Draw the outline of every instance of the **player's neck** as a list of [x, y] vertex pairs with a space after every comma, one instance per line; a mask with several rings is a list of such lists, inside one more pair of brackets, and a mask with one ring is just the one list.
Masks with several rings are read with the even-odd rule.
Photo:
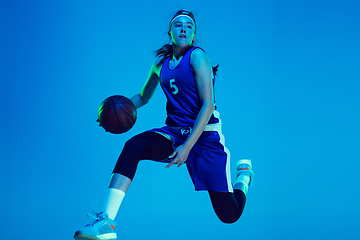
[[174, 45], [173, 46], [173, 57], [171, 57], [175, 60], [178, 60], [179, 61], [191, 47], [191, 46], [182, 47]]

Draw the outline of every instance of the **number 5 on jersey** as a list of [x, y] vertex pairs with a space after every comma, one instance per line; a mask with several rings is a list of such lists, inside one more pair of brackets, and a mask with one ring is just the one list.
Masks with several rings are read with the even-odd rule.
[[175, 84], [175, 79], [170, 79], [170, 88], [173, 88], [175, 90], [172, 92], [175, 96], [178, 92], [178, 88]]

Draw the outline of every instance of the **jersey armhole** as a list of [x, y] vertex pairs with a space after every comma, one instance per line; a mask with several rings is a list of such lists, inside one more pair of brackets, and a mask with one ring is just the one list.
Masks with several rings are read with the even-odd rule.
[[195, 75], [193, 67], [191, 63], [191, 56], [194, 50], [199, 49], [201, 49], [205, 54], [206, 52], [200, 47], [194, 47], [188, 51], [192, 51], [190, 52], [189, 61], [189, 65], [191, 69], [194, 76], [195, 76], [194, 73]]
[[[206, 55], [206, 52], [203, 48], [199, 47], [194, 47], [194, 48], [189, 51], [191, 51], [189, 59], [189, 64], [194, 75], [194, 70], [192, 65], [191, 62], [191, 54], [192, 54], [194, 50], [198, 49], [202, 50]], [[212, 72], [212, 80], [215, 81], [215, 77], [213, 69], [213, 65], [210, 63], [211, 64]]]

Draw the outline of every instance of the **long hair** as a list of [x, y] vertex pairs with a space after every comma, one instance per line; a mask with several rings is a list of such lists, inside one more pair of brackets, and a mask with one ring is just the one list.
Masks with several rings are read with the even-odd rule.
[[[173, 46], [170, 44], [164, 44], [162, 47], [155, 51], [156, 57], [159, 57], [160, 59], [160, 60], [157, 65], [159, 66], [162, 65], [167, 58], [172, 57], [173, 53]], [[197, 29], [195, 18], [193, 13], [189, 11], [181, 10], [179, 10], [173, 17], [170, 21], [170, 24], [172, 20], [179, 15], [186, 15], [190, 17], [194, 21], [195, 25], [195, 32]], [[220, 66], [218, 65], [214, 67], [213, 68], [213, 72], [214, 76], [215, 76], [218, 70], [218, 66]], [[168, 34], [170, 34], [171, 25], [169, 28]]]

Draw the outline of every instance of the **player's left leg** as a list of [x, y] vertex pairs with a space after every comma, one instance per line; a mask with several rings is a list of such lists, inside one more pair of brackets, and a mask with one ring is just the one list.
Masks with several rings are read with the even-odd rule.
[[242, 214], [246, 201], [246, 195], [240, 190], [234, 189], [234, 193], [228, 192], [222, 192], [208, 191], [211, 199], [212, 205], [216, 214], [221, 221], [225, 223], [233, 223], [237, 221], [240, 217]]
[[234, 223], [239, 219], [242, 214], [246, 201], [246, 196], [248, 192], [248, 188], [253, 180], [254, 174], [252, 170], [252, 166], [251, 161], [247, 159], [237, 161], [237, 179], [235, 184], [233, 193], [229, 192], [223, 192], [209, 191], [210, 198], [215, 212], [221, 221], [225, 223]]

